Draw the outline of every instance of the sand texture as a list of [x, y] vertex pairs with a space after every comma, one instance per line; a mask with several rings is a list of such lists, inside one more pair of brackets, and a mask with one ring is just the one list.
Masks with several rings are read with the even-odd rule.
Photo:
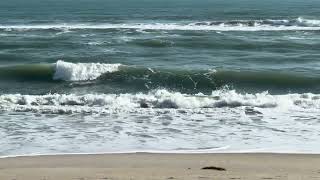
[[268, 179], [313, 180], [320, 179], [320, 155], [311, 155], [301, 154], [297, 155], [291, 154], [160, 154], [139, 153], [135, 154], [117, 154], [95, 155], [65, 155], [24, 157], [6, 158], [0, 159], [0, 179], [3, 180], [108, 180], [145, 180], [188, 179], [192, 180], [197, 179], [201, 180], [212, 179], [222, 180], [239, 179], [252, 180], [259, 179], [264, 180]]

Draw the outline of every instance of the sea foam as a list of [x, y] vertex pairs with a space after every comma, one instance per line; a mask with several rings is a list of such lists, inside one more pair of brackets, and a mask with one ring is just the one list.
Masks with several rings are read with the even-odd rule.
[[167, 90], [156, 90], [148, 93], [126, 94], [88, 94], [84, 95], [66, 94], [31, 95], [9, 94], [0, 95], [0, 109], [4, 111], [34, 112], [41, 113], [57, 114], [72, 113], [91, 113], [98, 114], [103, 113], [136, 112], [144, 112], [152, 110], [170, 109], [175, 110], [186, 110], [190, 112], [207, 111], [214, 111], [218, 108], [232, 108], [243, 107], [268, 108], [275, 108], [282, 111], [288, 111], [288, 109], [294, 109], [298, 108], [307, 109], [316, 109], [320, 108], [320, 95], [312, 94], [298, 94], [276, 95], [271, 95], [266, 92], [254, 94], [242, 94], [232, 90], [219, 90], [213, 91], [211, 95], [196, 94], [194, 95], [185, 94], [178, 92], [171, 92]]
[[105, 73], [118, 71], [118, 68], [122, 65], [120, 64], [111, 64], [91, 63], [75, 63], [65, 62], [60, 60], [56, 62], [55, 67], [55, 73], [53, 77], [54, 80], [75, 81], [80, 81], [93, 80]]
[[311, 31], [320, 30], [320, 20], [314, 19], [307, 19], [300, 17], [295, 19], [283, 19], [275, 20], [277, 19], [255, 20], [242, 20], [220, 21], [206, 21], [200, 22], [178, 23], [134, 23], [112, 24], [85, 24], [81, 23], [67, 24], [45, 24], [23, 25], [1, 25], [0, 29], [8, 31], [16, 30], [20, 31], [35, 30], [57, 30], [66, 31], [82, 29], [97, 29], [101, 30], [106, 29], [134, 29], [139, 31], [144, 30], [173, 30], [196, 31]]

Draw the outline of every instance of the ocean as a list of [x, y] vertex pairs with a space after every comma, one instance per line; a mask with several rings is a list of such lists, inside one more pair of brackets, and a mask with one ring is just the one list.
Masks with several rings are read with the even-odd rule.
[[128, 152], [278, 152], [320, 153], [320, 0], [264, 0], [123, 0], [0, 0], [0, 156], [49, 154]]

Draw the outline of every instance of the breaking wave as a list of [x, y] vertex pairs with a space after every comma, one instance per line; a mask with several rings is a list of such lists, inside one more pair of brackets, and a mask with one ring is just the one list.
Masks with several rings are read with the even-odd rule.
[[117, 71], [122, 64], [114, 64], [92, 63], [72, 63], [59, 60], [53, 64], [34, 64], [18, 65], [6, 66], [0, 67], [0, 79], [12, 79], [35, 80], [53, 80], [74, 81], [86, 81], [93, 80], [99, 77], [103, 74]]
[[60, 30], [64, 31], [68, 30], [89, 29], [125, 29], [148, 30], [174, 30], [197, 31], [316, 31], [320, 30], [320, 20], [312, 19], [306, 19], [299, 17], [300, 18], [288, 20], [287, 19], [279, 20], [273, 20], [269, 19], [265, 20], [242, 20], [220, 21], [193, 22], [189, 23], [143, 23], [121, 24], [43, 24], [21, 25], [0, 25], [0, 29], [7, 31], [18, 30], [22, 31], [25, 30]]
[[102, 74], [117, 71], [121, 64], [110, 64], [90, 63], [72, 63], [66, 62], [59, 60], [55, 65], [55, 72], [53, 76], [54, 81], [55, 80], [76, 81], [78, 81], [93, 80], [101, 76]]
[[209, 93], [213, 90], [215, 90], [225, 86], [240, 87], [258, 88], [260, 90], [269, 90], [273, 87], [287, 89], [302, 89], [306, 90], [311, 88], [315, 89], [319, 88], [320, 78], [313, 76], [307, 76], [303, 74], [287, 73], [281, 73], [272, 71], [266, 72], [242, 71], [233, 71], [220, 69], [198, 70], [170, 69], [150, 68], [146, 67], [130, 66], [119, 64], [93, 63], [73, 63], [60, 60], [53, 64], [41, 64], [19, 65], [4, 67], [0, 67], [0, 80], [7, 79], [30, 81], [61, 82], [75, 82], [75, 84], [90, 81], [90, 85], [95, 84], [102, 84], [110, 86], [134, 88], [140, 90], [149, 90], [161, 88], [190, 93], [199, 92]]
[[31, 95], [9, 94], [0, 95], [0, 109], [3, 111], [30, 112], [38, 113], [59, 114], [85, 113], [96, 114], [127, 112], [142, 112], [163, 109], [168, 109], [179, 110], [179, 112], [185, 112], [214, 111], [215, 108], [222, 108], [226, 107], [230, 108], [243, 107], [270, 108], [277, 108], [283, 110], [287, 110], [291, 108], [306, 108], [320, 109], [320, 95], [308, 93], [303, 94], [272, 95], [267, 92], [252, 94], [244, 94], [238, 93], [234, 90], [219, 90], [213, 91], [211, 95], [197, 94], [185, 94], [178, 92], [171, 92], [167, 90], [156, 90], [148, 93], [126, 94], [88, 94], [84, 95], [66, 94]]

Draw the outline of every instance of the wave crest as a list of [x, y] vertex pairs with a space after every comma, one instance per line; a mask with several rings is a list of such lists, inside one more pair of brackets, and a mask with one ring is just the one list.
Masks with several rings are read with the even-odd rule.
[[91, 63], [75, 63], [65, 62], [60, 60], [56, 62], [55, 67], [55, 72], [53, 78], [54, 80], [75, 81], [80, 81], [93, 80], [105, 73], [118, 71], [118, 68], [122, 65], [120, 64], [111, 64]]

